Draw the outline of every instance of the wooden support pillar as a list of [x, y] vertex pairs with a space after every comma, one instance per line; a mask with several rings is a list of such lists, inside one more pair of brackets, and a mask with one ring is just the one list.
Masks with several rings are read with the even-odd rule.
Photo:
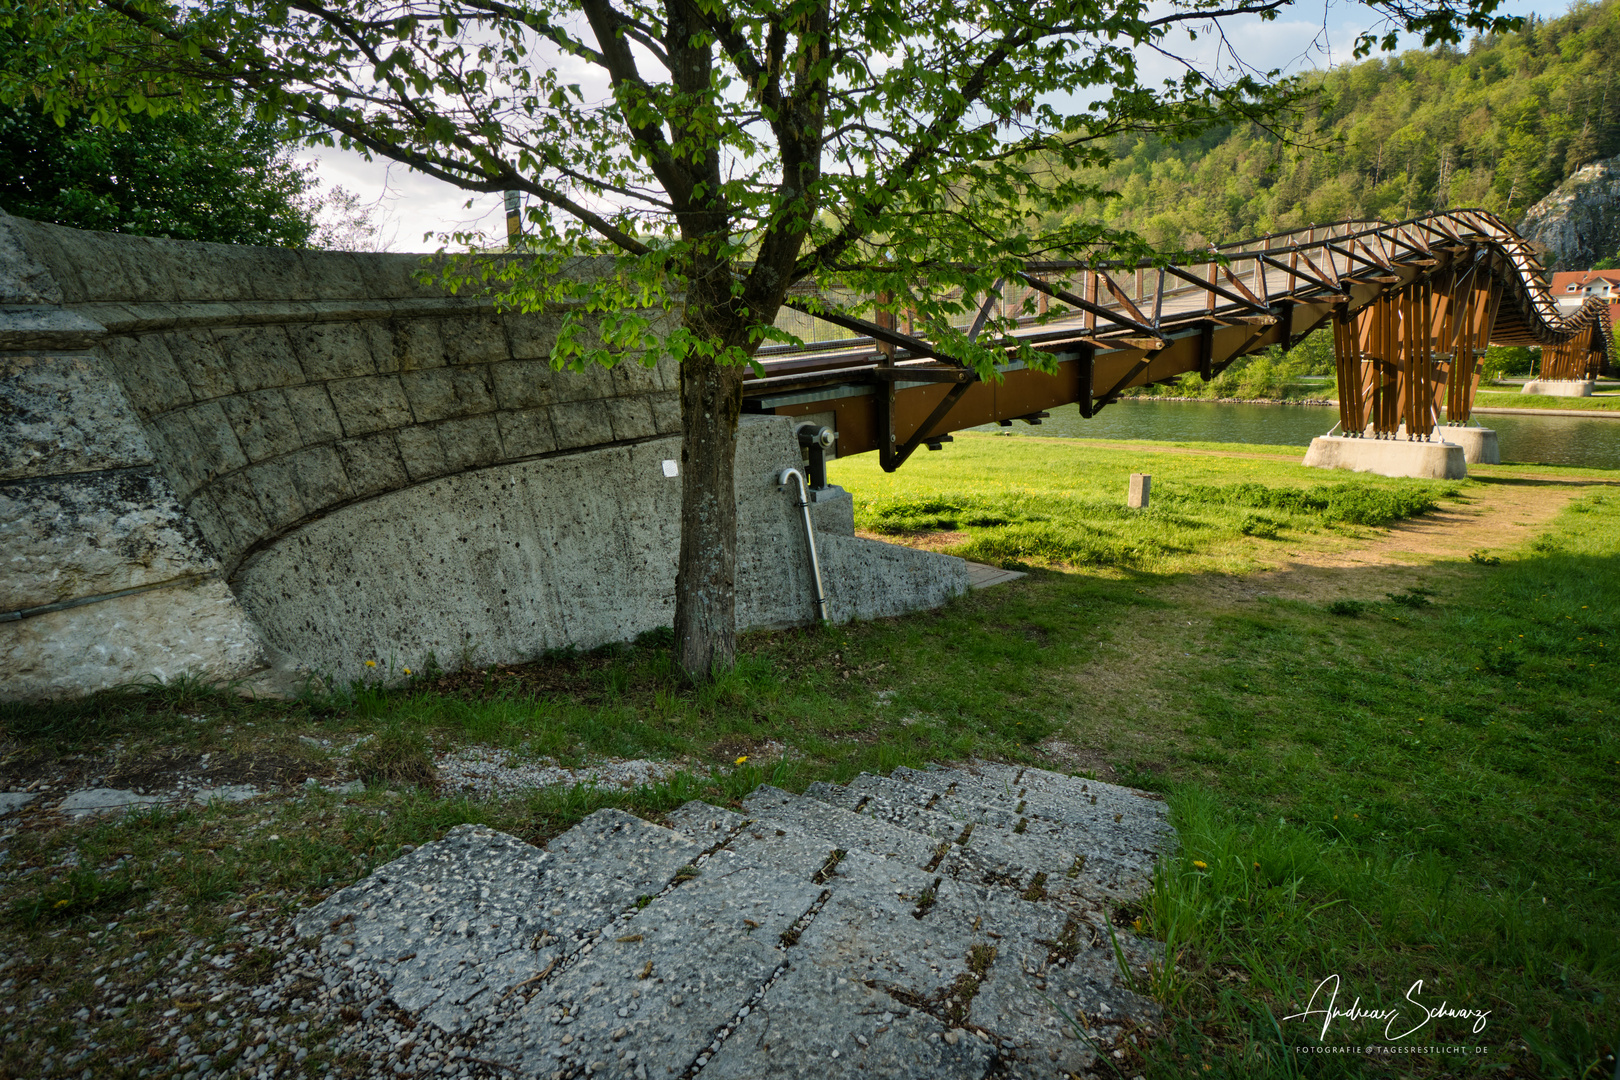
[[[898, 320], [892, 306], [893, 296], [888, 292], [878, 294], [873, 321], [880, 327], [891, 330], [898, 330]], [[895, 358], [896, 349], [893, 343], [878, 341], [877, 348], [884, 358], [884, 362], [892, 364]]]
[[1367, 420], [1363, 381], [1363, 365], [1355, 321], [1350, 314], [1349, 305], [1339, 306], [1333, 317], [1337, 385], [1340, 411], [1340, 425], [1344, 435], [1361, 436], [1367, 425]]

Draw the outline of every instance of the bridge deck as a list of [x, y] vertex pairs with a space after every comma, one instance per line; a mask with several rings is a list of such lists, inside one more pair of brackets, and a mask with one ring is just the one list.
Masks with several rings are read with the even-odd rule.
[[[1199, 372], [1209, 379], [1237, 358], [1276, 345], [1290, 346], [1331, 319], [1365, 316], [1381, 302], [1423, 291], [1434, 322], [1424, 354], [1440, 362], [1417, 385], [1434, 400], [1433, 416], [1446, 408], [1452, 349], [1478, 354], [1486, 343], [1551, 346], [1581, 378], [1602, 364], [1603, 332], [1599, 301], [1563, 315], [1547, 291], [1541, 266], [1527, 244], [1501, 220], [1484, 211], [1447, 211], [1396, 224], [1348, 222], [1219, 247], [1218, 259], [1160, 267], [1031, 263], [1023, 281], [1006, 287], [996, 305], [1014, 312], [1035, 296], [1042, 314], [1024, 319], [1008, 340], [1009, 355], [1022, 342], [1048, 357], [1053, 370], [1043, 373], [1014, 360], [1001, 368], [999, 381], [982, 381], [924, 341], [872, 323], [843, 319], [840, 325], [864, 327], [870, 336], [760, 351], [765, 374], [745, 383], [745, 409], [808, 418], [836, 427], [843, 456], [878, 449], [891, 469], [919, 446], [964, 428], [1031, 417], [1076, 402], [1087, 417], [1131, 388]], [[1469, 290], [1491, 289], [1487, 321], [1462, 349], [1452, 330]], [[1449, 400], [1449, 421], [1466, 420], [1474, 382]], [[810, 333], [832, 325], [811, 318]]]

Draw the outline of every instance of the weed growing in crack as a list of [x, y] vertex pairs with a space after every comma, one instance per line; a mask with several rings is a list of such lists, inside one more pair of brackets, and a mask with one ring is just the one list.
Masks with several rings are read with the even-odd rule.
[[1036, 902], [1043, 901], [1047, 896], [1046, 884], [1047, 874], [1043, 871], [1035, 874], [1022, 894], [1022, 898], [1027, 901]]
[[996, 947], [978, 942], [969, 949], [967, 970], [958, 975], [943, 1002], [944, 1019], [951, 1027], [961, 1027], [967, 1023], [972, 1001], [978, 992], [996, 958]]
[[914, 918], [921, 920], [930, 911], [937, 901], [937, 890], [942, 882], [942, 878], [935, 878], [933, 882], [923, 890], [919, 896], [917, 904], [913, 912]]
[[843, 849], [835, 849], [830, 852], [825, 864], [812, 876], [812, 881], [817, 884], [824, 884], [830, 880], [836, 871], [836, 867], [848, 853]]

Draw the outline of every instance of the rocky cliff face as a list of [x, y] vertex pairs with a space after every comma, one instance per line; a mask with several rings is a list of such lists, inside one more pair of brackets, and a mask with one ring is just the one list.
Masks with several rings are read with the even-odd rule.
[[1588, 269], [1600, 260], [1613, 257], [1620, 251], [1620, 155], [1582, 168], [1529, 210], [1518, 226], [1519, 233], [1547, 251], [1543, 259], [1551, 270]]

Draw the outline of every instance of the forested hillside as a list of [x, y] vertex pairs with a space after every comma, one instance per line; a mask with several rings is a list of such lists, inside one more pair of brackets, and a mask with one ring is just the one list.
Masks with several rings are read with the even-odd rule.
[[1395, 220], [1446, 207], [1485, 207], [1513, 220], [1582, 165], [1620, 153], [1620, 0], [1577, 4], [1562, 19], [1530, 21], [1518, 34], [1474, 39], [1464, 51], [1442, 48], [1365, 61], [1316, 75], [1323, 93], [1307, 128], [1285, 140], [1254, 128], [1226, 129], [1183, 143], [1122, 139], [1112, 148], [1117, 160], [1099, 176], [1120, 198], [1076, 209], [1076, 215], [1134, 229], [1156, 245], [1196, 247], [1315, 223], [1362, 217]]

